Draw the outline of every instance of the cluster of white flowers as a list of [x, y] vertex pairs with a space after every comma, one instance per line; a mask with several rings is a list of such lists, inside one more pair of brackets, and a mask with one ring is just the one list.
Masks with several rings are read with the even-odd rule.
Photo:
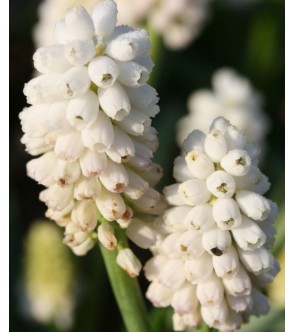
[[189, 114], [183, 117], [179, 122], [177, 126], [177, 141], [180, 147], [183, 141], [192, 130], [197, 129], [207, 133], [212, 122], [217, 116], [223, 116], [244, 132], [249, 142], [254, 143], [259, 149], [263, 148], [263, 141], [268, 130], [269, 126], [269, 120], [267, 116], [263, 111], [262, 99], [258, 92], [253, 89], [248, 79], [240, 76], [234, 70], [225, 68], [217, 71], [213, 76], [212, 82], [213, 86], [213, 91], [207, 90], [199, 90], [195, 92], [189, 97], [188, 104]]
[[152, 248], [153, 258], [148, 261], [145, 267], [146, 278], [151, 282], [146, 295], [156, 307], [172, 306], [174, 310], [173, 321], [175, 331], [181, 331], [188, 327], [198, 326], [203, 319], [209, 326], [224, 331], [234, 331], [252, 315], [266, 314], [268, 310], [268, 299], [258, 289], [272, 281], [279, 269], [279, 264], [268, 250], [273, 243], [275, 232], [273, 223], [277, 213], [277, 207], [273, 202], [263, 196], [270, 186], [269, 181], [256, 166], [256, 150], [241, 131], [221, 116], [213, 121], [208, 135], [198, 130], [193, 131], [184, 142], [182, 147], [184, 155], [176, 158], [174, 166], [174, 177], [178, 182], [169, 186], [164, 189], [167, 201], [172, 207], [166, 210], [162, 216], [155, 219], [154, 226], [158, 233], [158, 240]]
[[198, 35], [200, 33], [203, 26], [208, 17], [208, 13], [210, 0], [159, 0], [149, 15], [149, 22], [151, 27], [162, 35], [165, 43], [170, 49], [179, 49], [187, 47]]
[[[170, 48], [175, 49], [185, 48], [199, 33], [208, 15], [208, 6], [211, 0], [140, 0], [115, 0], [118, 7], [118, 20], [119, 24], [126, 24], [132, 26], [138, 26], [145, 23], [163, 36], [165, 44]], [[63, 17], [67, 8], [80, 2], [88, 11], [92, 11], [95, 5], [103, 0], [68, 0], [64, 1], [54, 0], [44, 0], [39, 9], [39, 14], [40, 20], [35, 29], [35, 40], [38, 46], [48, 45], [54, 42], [54, 37], [51, 29], [54, 23]]]
[[74, 306], [75, 302], [72, 294], [75, 286], [74, 268], [68, 250], [61, 242], [62, 236], [56, 227], [49, 221], [38, 220], [31, 225], [24, 243], [24, 286], [25, 302], [24, 311], [37, 321], [46, 324], [53, 323], [62, 329], [66, 329], [70, 328], [73, 322]]
[[[159, 112], [157, 92], [146, 83], [153, 65], [151, 58], [147, 54], [150, 47], [149, 36], [145, 30], [116, 25], [117, 19], [117, 8], [115, 2], [108, 0], [95, 6], [91, 16], [80, 4], [69, 9], [64, 18], [55, 25], [55, 36], [57, 44], [39, 48], [33, 56], [34, 66], [42, 74], [27, 83], [24, 90], [28, 103], [32, 105], [21, 112], [20, 117], [24, 135], [21, 140], [26, 146], [26, 151], [34, 156], [42, 155], [26, 164], [28, 175], [48, 188], [40, 193], [40, 198], [48, 207], [46, 215], [65, 228], [65, 243], [78, 255], [84, 255], [95, 244], [93, 233], [96, 229], [98, 216], [102, 215], [105, 220], [98, 227], [98, 238], [107, 249], [115, 249], [117, 242], [111, 221], [116, 221], [121, 228], [127, 228], [133, 217], [133, 211], [155, 215], [163, 211], [166, 205], [161, 195], [151, 187], [158, 182], [162, 174], [161, 168], [151, 160], [158, 143], [156, 130], [151, 125], [151, 119]], [[140, 224], [145, 225], [138, 217]]]

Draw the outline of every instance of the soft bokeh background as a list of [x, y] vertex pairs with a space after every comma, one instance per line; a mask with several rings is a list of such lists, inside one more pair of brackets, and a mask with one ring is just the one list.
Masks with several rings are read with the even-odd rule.
[[[260, 166], [272, 184], [268, 197], [277, 202], [280, 208], [280, 214], [277, 221], [278, 233], [273, 251], [283, 265], [284, 261], [284, 74], [284, 1], [276, 0], [258, 1], [237, 1], [213, 0], [210, 7], [211, 15], [200, 36], [186, 49], [178, 51], [167, 50], [158, 39], [153, 52], [155, 66], [152, 81], [159, 94], [161, 111], [153, 122], [159, 133], [160, 146], [155, 156], [155, 161], [162, 165], [165, 171], [164, 176], [157, 188], [173, 183], [172, 174], [173, 161], [180, 151], [175, 142], [175, 128], [177, 120], [187, 112], [187, 97], [196, 89], [211, 87], [211, 76], [218, 68], [227, 66], [235, 69], [242, 75], [249, 78], [255, 88], [261, 92], [265, 99], [265, 110], [273, 123], [267, 139], [268, 147], [264, 160]], [[54, 324], [43, 325], [30, 318], [24, 295], [23, 281], [25, 242], [30, 226], [34, 221], [43, 217], [46, 207], [38, 201], [38, 195], [42, 188], [26, 176], [25, 163], [32, 158], [25, 153], [23, 145], [19, 142], [22, 135], [18, 118], [18, 114], [26, 104], [22, 91], [24, 85], [31, 77], [33, 71], [32, 58], [35, 49], [32, 39], [32, 28], [38, 20], [37, 11], [40, 0], [10, 0], [10, 181], [10, 321], [11, 331], [63, 331]], [[109, 331], [113, 332], [124, 331], [121, 320], [106, 274], [98, 248], [93, 249], [86, 257], [76, 257], [65, 247], [74, 269], [71, 276], [73, 284], [73, 293], [75, 305], [74, 323], [70, 331]], [[284, 276], [282, 271], [269, 291], [272, 302], [272, 310], [268, 316], [252, 321], [242, 331], [273, 332], [284, 332]], [[154, 331], [159, 332], [171, 331], [171, 310], [154, 309], [148, 304]], [[149, 253], [134, 248], [143, 261], [148, 259]], [[140, 281], [143, 291], [147, 288], [147, 283], [141, 274]]]

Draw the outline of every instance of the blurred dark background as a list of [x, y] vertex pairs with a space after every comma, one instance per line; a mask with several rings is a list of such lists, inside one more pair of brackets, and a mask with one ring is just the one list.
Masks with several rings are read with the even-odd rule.
[[[233, 6], [224, 1], [212, 1], [210, 18], [199, 37], [185, 50], [174, 52], [163, 48], [154, 68], [157, 79], [153, 84], [159, 93], [161, 112], [153, 122], [159, 133], [160, 146], [155, 156], [155, 161], [161, 164], [165, 171], [163, 179], [159, 185], [159, 189], [173, 182], [172, 175], [173, 161], [179, 152], [175, 142], [175, 125], [177, 120], [187, 112], [187, 99], [191, 92], [199, 88], [210, 87], [212, 74], [221, 67], [232, 67], [242, 75], [248, 77], [256, 89], [263, 93], [265, 100], [265, 110], [272, 122], [272, 127], [267, 139], [269, 149], [261, 167], [272, 183], [272, 188], [268, 197], [277, 202], [282, 211], [284, 207], [284, 1], [269, 0], [267, 1], [255, 1], [243, 6]], [[44, 326], [33, 321], [24, 314], [22, 308], [22, 282], [24, 238], [32, 221], [43, 217], [46, 207], [39, 202], [38, 195], [42, 188], [34, 181], [27, 177], [25, 165], [31, 158], [25, 151], [20, 139], [22, 135], [18, 115], [26, 104], [25, 98], [22, 92], [24, 84], [30, 80], [33, 71], [32, 58], [35, 48], [31, 35], [33, 26], [37, 23], [37, 8], [40, 1], [34, 0], [10, 0], [10, 258], [10, 323], [11, 331], [59, 331], [54, 327]], [[77, 294], [77, 303], [74, 328], [70, 331], [122, 331], [122, 323], [106, 274], [98, 248], [93, 248], [85, 258], [73, 257], [73, 261], [76, 266]], [[154, 324], [160, 331], [166, 311], [158, 310], [153, 313]], [[284, 226], [281, 221], [279, 233], [280, 247], [282, 246]], [[135, 249], [144, 261], [149, 257], [148, 253]], [[146, 290], [147, 284], [142, 275], [140, 281], [142, 288]], [[258, 331], [271, 331], [268, 327], [262, 327]], [[283, 331], [281, 324], [279, 329], [272, 328], [274, 332]]]

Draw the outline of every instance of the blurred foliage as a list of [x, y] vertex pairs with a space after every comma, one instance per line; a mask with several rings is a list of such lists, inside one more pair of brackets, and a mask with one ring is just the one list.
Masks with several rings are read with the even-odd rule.
[[[160, 145], [154, 160], [163, 166], [165, 174], [157, 189], [162, 190], [164, 186], [173, 183], [172, 173], [173, 161], [180, 151], [175, 142], [175, 127], [177, 120], [187, 113], [186, 101], [188, 97], [194, 90], [211, 86], [211, 78], [214, 71], [221, 67], [231, 67], [250, 79], [256, 89], [263, 93], [265, 101], [265, 109], [272, 121], [272, 129], [267, 139], [269, 147], [262, 165], [263, 172], [269, 177], [272, 184], [268, 197], [278, 203], [281, 212], [276, 222], [278, 233], [273, 251], [278, 254], [284, 244], [284, 14], [284, 0], [253, 1], [243, 6], [232, 6], [226, 1], [212, 1], [211, 16], [199, 38], [185, 50], [177, 52], [164, 49], [159, 38], [152, 35], [156, 47], [152, 50], [155, 61], [154, 73], [152, 77], [153, 83], [159, 93], [161, 112], [152, 123], [159, 132]], [[23, 240], [32, 221], [44, 216], [45, 207], [37, 200], [41, 187], [26, 176], [25, 164], [30, 158], [19, 141], [22, 134], [19, 123], [18, 114], [25, 105], [25, 99], [22, 93], [24, 83], [28, 81], [32, 74], [32, 57], [34, 46], [31, 37], [32, 28], [37, 20], [38, 0], [11, 0], [10, 5], [10, 165], [10, 253], [12, 258], [10, 262], [10, 321], [11, 331], [33, 332], [58, 331], [57, 327], [40, 325], [27, 318], [21, 310], [21, 288]], [[95, 248], [85, 258], [73, 257], [78, 283], [75, 295], [78, 303], [75, 315], [75, 323], [72, 332], [123, 331], [122, 321], [113, 296], [99, 250]], [[275, 332], [284, 331], [284, 310], [273, 307], [268, 315], [258, 319], [254, 318], [240, 331]], [[148, 302], [154, 332], [172, 332], [171, 318], [172, 309], [153, 308]], [[141, 274], [140, 281], [143, 291], [147, 290], [147, 282]], [[137, 251], [142, 260], [147, 260], [147, 252]]]

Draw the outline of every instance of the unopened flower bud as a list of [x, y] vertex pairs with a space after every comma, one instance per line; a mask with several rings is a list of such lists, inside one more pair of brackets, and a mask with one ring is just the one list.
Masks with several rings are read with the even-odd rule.
[[113, 31], [116, 25], [117, 19], [117, 8], [116, 4], [112, 1], [105, 1], [101, 3], [99, 3], [95, 6], [92, 14], [92, 18], [94, 23], [95, 31], [96, 35], [100, 38], [105, 38], [109, 36]]
[[74, 198], [78, 200], [89, 200], [96, 199], [99, 195], [101, 191], [101, 185], [99, 181], [96, 177], [84, 178], [86, 177], [80, 177], [80, 179], [76, 182], [74, 192]]
[[75, 66], [70, 69], [64, 73], [59, 83], [58, 84], [58, 88], [61, 92], [64, 98], [67, 99], [76, 98], [83, 95], [85, 93], [86, 93], [90, 86], [91, 81], [90, 80], [87, 69], [85, 66]]
[[219, 256], [214, 255], [212, 258], [213, 265], [215, 272], [217, 276], [223, 279], [231, 278], [237, 275], [240, 266], [239, 259], [239, 258], [236, 251], [233, 246], [227, 251], [223, 255]]
[[129, 277], [135, 277], [139, 275], [141, 268], [142, 267], [140, 262], [134, 254], [131, 249], [127, 248], [123, 249], [121, 249], [118, 254], [116, 260], [117, 264], [123, 269], [131, 276]]
[[184, 285], [181, 288], [175, 292], [173, 296], [171, 301], [171, 305], [177, 313], [183, 314], [191, 312], [195, 310], [197, 306], [198, 302], [196, 297], [194, 293], [194, 287], [188, 283]]
[[28, 176], [32, 178], [38, 182], [39, 183], [45, 186], [49, 186], [52, 185], [54, 180], [52, 175], [55, 169], [56, 165], [57, 159], [55, 155], [52, 151], [50, 151], [39, 157], [40, 158], [33, 159], [27, 163], [27, 172]]
[[230, 198], [218, 198], [213, 205], [213, 216], [219, 228], [220, 228], [224, 230], [229, 229], [233, 229], [237, 227], [242, 224], [242, 219], [239, 207], [238, 206], [234, 199]]
[[215, 196], [219, 198], [231, 198], [235, 191], [235, 183], [234, 179], [231, 175], [224, 171], [220, 170], [214, 172], [207, 178], [206, 183], [208, 190]]
[[228, 150], [226, 140], [222, 132], [216, 129], [210, 131], [210, 132], [206, 137], [204, 143], [205, 150], [206, 154], [210, 157], [212, 161], [216, 162], [220, 162], [222, 159], [226, 154]]
[[239, 250], [239, 254], [240, 258], [244, 265], [246, 269], [250, 271], [255, 273], [259, 273], [272, 267], [274, 262], [274, 257], [264, 248], [262, 247], [251, 251], [240, 249]]
[[205, 250], [211, 254], [213, 255], [220, 256], [226, 251], [230, 248], [232, 242], [231, 237], [229, 231], [225, 231], [221, 230], [215, 227], [213, 228], [203, 234], [202, 239], [202, 244]]
[[68, 9], [66, 13], [65, 20], [65, 24], [67, 29], [69, 33], [75, 37], [75, 39], [81, 40], [85, 40], [90, 39], [93, 37], [94, 33], [94, 27], [93, 22], [90, 16], [85, 9], [85, 8], [80, 5], [77, 5], [73, 7]]
[[96, 52], [96, 49], [93, 40], [75, 40], [71, 42], [70, 42], [65, 45], [64, 46], [64, 51], [65, 57], [70, 64], [74, 66], [83, 66], [87, 64], [94, 56]]
[[236, 200], [240, 208], [245, 215], [255, 220], [260, 221], [266, 219], [269, 214], [271, 210], [271, 208], [270, 204], [268, 200], [262, 196], [256, 193], [250, 191], [244, 190], [237, 192], [236, 196]]
[[125, 168], [122, 164], [117, 164], [110, 160], [108, 160], [107, 167], [104, 172], [99, 175], [99, 178], [102, 183], [110, 192], [115, 193], [119, 193], [123, 192], [126, 187], [128, 186], [129, 182], [129, 177], [127, 172]]
[[64, 53], [64, 49], [63, 45], [51, 45], [53, 46], [43, 47], [40, 48], [34, 53], [33, 57], [34, 63], [34, 67], [40, 72], [45, 74], [54, 73], [62, 73], [70, 68], [71, 64], [67, 60]]
[[149, 77], [149, 73], [147, 69], [141, 65], [133, 61], [129, 61], [131, 62], [123, 62], [119, 64], [119, 69], [120, 73], [118, 78], [121, 83], [129, 87], [138, 87], [142, 85], [147, 81]]
[[102, 108], [107, 115], [111, 118], [115, 120], [120, 121], [130, 113], [131, 109], [130, 101], [125, 91], [119, 83], [114, 83], [111, 87], [99, 89], [98, 94], [99, 101]]
[[184, 141], [182, 145], [182, 149], [185, 153], [189, 153], [190, 151], [195, 150], [202, 152], [204, 151], [204, 143], [206, 136], [202, 131], [198, 130], [193, 130]]
[[160, 273], [159, 278], [160, 283], [161, 283], [165, 286], [170, 288], [173, 290], [175, 290], [181, 287], [185, 281], [185, 274], [183, 268], [183, 263], [181, 259], [175, 259], [173, 260], [169, 260], [163, 267]]
[[185, 159], [188, 167], [190, 171], [196, 178], [203, 179], [207, 179], [207, 178], [210, 174], [214, 172], [214, 164], [210, 158], [204, 153], [200, 152], [197, 150], [192, 150], [186, 155]]
[[260, 247], [264, 244], [266, 240], [266, 236], [259, 226], [253, 221], [245, 216], [243, 214], [242, 218], [242, 222], [241, 225], [233, 229], [232, 230], [232, 234], [239, 247], [245, 250], [251, 250], [256, 249]]
[[192, 283], [194, 285], [198, 284], [206, 280], [212, 275], [213, 269], [212, 260], [212, 256], [210, 255], [206, 252], [203, 253], [203, 254], [196, 259], [195, 258], [187, 259], [185, 262], [184, 267], [186, 274], [186, 279]]
[[72, 126], [79, 130], [81, 130], [89, 126], [95, 121], [98, 114], [99, 109], [99, 105], [97, 95], [91, 91], [89, 91], [85, 94], [77, 98], [70, 100], [67, 109], [67, 119]]
[[61, 187], [65, 187], [68, 186], [73, 183], [79, 178], [81, 171], [78, 161], [70, 162], [58, 159], [56, 165], [53, 175], [53, 176], [57, 184], [61, 186]]
[[174, 160], [173, 175], [173, 176], [177, 181], [182, 182], [193, 178], [193, 176], [190, 172], [184, 157], [183, 156], [179, 156]]
[[134, 59], [142, 54], [147, 52], [150, 48], [150, 44], [147, 32], [142, 29], [140, 30], [136, 30], [127, 32], [120, 35], [114, 39], [108, 44], [106, 49], [106, 53], [113, 58], [120, 61], [129, 61]]
[[94, 230], [97, 225], [97, 214], [96, 207], [94, 202], [80, 201], [82, 202], [77, 203], [75, 207], [72, 211], [71, 217], [73, 222], [84, 232], [90, 232]]
[[196, 179], [192, 179], [186, 181], [179, 185], [179, 187], [178, 191], [184, 202], [186, 204], [193, 206], [197, 204], [202, 204], [206, 203], [209, 199], [210, 198], [210, 194], [208, 190], [207, 189], [206, 182], [202, 180]]
[[152, 228], [144, 222], [141, 220], [137, 218], [133, 218], [132, 222], [129, 226], [126, 231], [127, 236], [138, 246], [141, 248], [146, 249], [150, 248], [151, 246], [155, 244], [156, 240], [156, 234]]
[[111, 121], [104, 113], [105, 112], [100, 111], [97, 116], [96, 121], [87, 128], [82, 131], [81, 134], [82, 140], [84, 145], [90, 149], [99, 152], [104, 152], [112, 145], [114, 138], [114, 133]]
[[247, 174], [249, 170], [249, 168], [251, 164], [251, 159], [250, 157], [245, 150], [236, 149], [228, 152], [226, 156], [221, 160], [221, 166], [230, 174], [236, 176], [242, 176]]
[[183, 215], [184, 219], [184, 224], [189, 228], [191, 228], [202, 233], [208, 230], [215, 224], [212, 213], [212, 206], [209, 204], [204, 204], [202, 205], [198, 205], [194, 207], [185, 215]]
[[112, 86], [115, 82], [117, 78], [119, 73], [119, 69], [118, 66], [115, 61], [110, 58], [106, 56], [101, 56], [94, 58], [89, 64], [88, 68], [88, 72], [91, 79], [96, 85], [102, 88], [107, 88]]
[[117, 240], [115, 236], [113, 227], [107, 222], [102, 222], [104, 223], [100, 224], [97, 230], [98, 236], [98, 238], [101, 243], [106, 249], [113, 250], [117, 245]]
[[201, 282], [197, 285], [196, 294], [198, 299], [202, 305], [202, 306], [211, 305], [213, 304], [216, 305], [220, 304], [223, 300], [224, 287], [220, 279], [213, 273], [209, 278]]

